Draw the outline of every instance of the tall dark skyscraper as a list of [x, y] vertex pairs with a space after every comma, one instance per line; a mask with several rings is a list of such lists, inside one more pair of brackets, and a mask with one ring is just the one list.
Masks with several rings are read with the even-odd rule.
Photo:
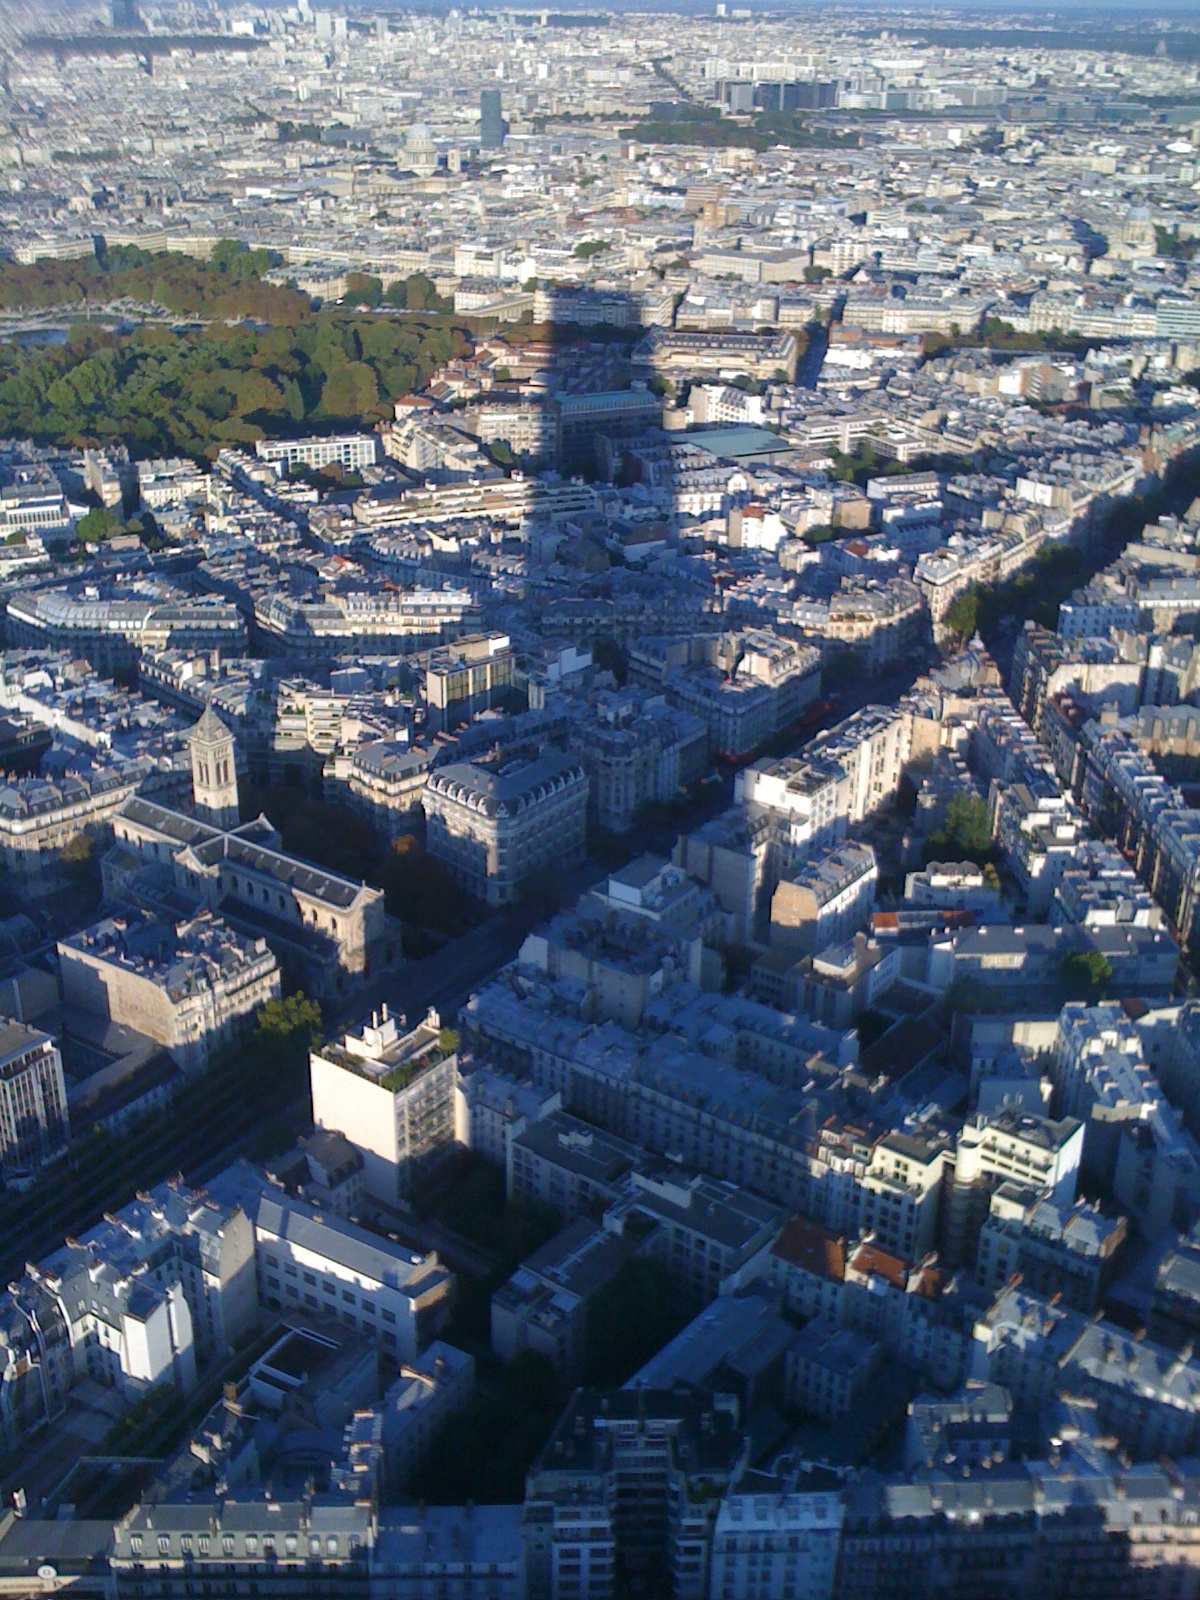
[[503, 147], [506, 129], [502, 113], [501, 94], [499, 90], [484, 89], [480, 96], [480, 146], [482, 150], [497, 150]]

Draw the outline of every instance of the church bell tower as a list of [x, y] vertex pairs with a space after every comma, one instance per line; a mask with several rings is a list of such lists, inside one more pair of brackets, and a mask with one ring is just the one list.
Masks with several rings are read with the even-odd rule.
[[236, 827], [240, 820], [235, 761], [234, 736], [213, 710], [210, 703], [189, 735], [194, 805], [197, 816], [214, 826], [225, 829]]

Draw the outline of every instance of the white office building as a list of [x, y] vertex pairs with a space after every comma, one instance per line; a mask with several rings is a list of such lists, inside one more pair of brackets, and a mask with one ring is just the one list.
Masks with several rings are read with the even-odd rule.
[[278, 1312], [298, 1311], [310, 1317], [323, 1317], [376, 1338], [386, 1356], [411, 1362], [435, 1331], [449, 1308], [454, 1278], [434, 1253], [422, 1256], [340, 1218], [326, 1216], [308, 1204], [268, 1192], [260, 1195], [255, 1210], [255, 1241], [260, 1303]]
[[255, 446], [257, 456], [264, 461], [282, 464], [288, 472], [300, 467], [319, 470], [335, 464], [346, 470], [356, 470], [376, 464], [379, 458], [379, 441], [377, 435], [349, 434], [324, 437], [312, 437], [295, 440], [257, 440]]

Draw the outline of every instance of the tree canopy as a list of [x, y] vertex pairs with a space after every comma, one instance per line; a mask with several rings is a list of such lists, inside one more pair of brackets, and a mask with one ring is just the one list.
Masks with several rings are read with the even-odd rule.
[[1106, 957], [1098, 950], [1068, 952], [1063, 956], [1059, 966], [1059, 979], [1067, 1000], [1095, 1003], [1104, 997], [1112, 978], [1112, 968]]
[[957, 595], [947, 608], [943, 616], [943, 621], [947, 629], [963, 642], [968, 640], [975, 634], [978, 618], [978, 592], [972, 587]]
[[439, 295], [433, 280], [426, 275], [418, 272], [390, 284], [382, 297], [386, 304], [416, 312], [429, 311], [434, 312], [453, 310], [453, 302]]
[[311, 313], [311, 300], [295, 288], [266, 282], [263, 276], [274, 263], [266, 250], [251, 251], [235, 240], [219, 241], [207, 263], [176, 253], [153, 254], [130, 246], [102, 248], [99, 254], [74, 261], [40, 260], [28, 265], [0, 261], [0, 310], [19, 311], [58, 308], [85, 310], [127, 302], [183, 316], [243, 319], [274, 323], [298, 322]]
[[[77, 446], [122, 440], [136, 457], [175, 453], [214, 456], [221, 447], [351, 422], [367, 426], [390, 413], [393, 400], [422, 387], [439, 367], [468, 348], [464, 329], [440, 315], [442, 304], [430, 279], [410, 277], [389, 300], [424, 312], [419, 320], [329, 306], [320, 310], [296, 288], [269, 283], [262, 276], [271, 263], [267, 253], [223, 240], [206, 263], [175, 255], [118, 248], [78, 262], [42, 261], [26, 267], [0, 261], [0, 310], [65, 308], [72, 313], [127, 303], [205, 321], [203, 326], [144, 325], [122, 334], [77, 321], [61, 346], [0, 345], [0, 431], [46, 443]], [[380, 280], [351, 273], [347, 297], [350, 306], [380, 304]]]
[[301, 993], [269, 1001], [257, 1013], [254, 1029], [245, 1044], [243, 1057], [253, 1068], [254, 1082], [248, 1086], [248, 1097], [255, 1102], [276, 1106], [302, 1092], [307, 1086], [309, 1052], [322, 1036], [322, 1016], [319, 1003]]
[[86, 513], [79, 521], [76, 527], [77, 537], [84, 543], [96, 543], [103, 542], [124, 530], [122, 522], [111, 510], [103, 507], [97, 507]]
[[445, 361], [467, 349], [463, 330], [443, 320], [398, 320], [333, 310], [313, 314], [294, 326], [250, 327], [215, 323], [202, 330], [142, 326], [124, 335], [85, 325], [73, 326], [64, 345], [29, 348], [0, 344], [0, 429], [8, 436], [28, 436], [42, 443], [78, 446], [124, 440], [135, 457], [178, 453], [215, 456], [220, 447], [351, 422], [368, 426], [391, 412], [391, 401], [422, 387]]
[[987, 803], [980, 798], [967, 795], [954, 795], [949, 802], [942, 826], [925, 841], [925, 860], [953, 861], [970, 860], [982, 865], [987, 861], [992, 849], [992, 836]]

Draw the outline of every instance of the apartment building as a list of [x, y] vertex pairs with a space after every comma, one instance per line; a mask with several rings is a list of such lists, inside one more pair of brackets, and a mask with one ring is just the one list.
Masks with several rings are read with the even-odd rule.
[[362, 1154], [364, 1195], [392, 1209], [403, 1203], [429, 1179], [453, 1148], [456, 1134], [456, 1091], [458, 1056], [454, 1047], [447, 1048], [437, 1011], [431, 1010], [415, 1029], [404, 1030], [405, 1019], [389, 1015], [386, 1003], [358, 1033], [351, 1031], [311, 1052], [309, 1068], [313, 1115], [317, 1127], [340, 1133]]
[[[1172, 1469], [1144, 1466], [1126, 1467], [1116, 1459], [1095, 1460], [1083, 1449], [1008, 1469], [976, 1468], [955, 1463], [915, 1478], [863, 1482], [846, 1493], [835, 1593], [846, 1600], [916, 1600], [985, 1600], [999, 1585], [1014, 1593], [1042, 1590], [1081, 1597], [1110, 1593], [1148, 1598], [1178, 1585], [1186, 1592], [1195, 1573], [1195, 1539], [1186, 1500], [1192, 1480]], [[997, 1470], [1004, 1487], [997, 1493]]]
[[525, 1350], [535, 1350], [548, 1359], [568, 1386], [578, 1380], [586, 1358], [589, 1308], [594, 1299], [610, 1284], [634, 1253], [634, 1241], [584, 1218], [577, 1218], [527, 1259], [492, 1295], [490, 1310], [490, 1339], [492, 1351], [506, 1363]]
[[423, 816], [421, 802], [434, 754], [427, 746], [389, 740], [371, 740], [357, 745], [350, 757], [335, 756], [325, 767], [327, 795], [331, 783], [348, 806], [366, 819], [372, 829], [391, 840], [419, 829]]
[[87, 1379], [116, 1390], [130, 1403], [157, 1386], [171, 1383], [186, 1392], [195, 1384], [197, 1359], [226, 1353], [250, 1333], [256, 1313], [253, 1227], [240, 1199], [218, 1200], [175, 1179], [138, 1198], [76, 1240], [71, 1239], [9, 1286], [0, 1309], [0, 1427], [9, 1446], [63, 1410], [75, 1385]]
[[707, 1592], [708, 1553], [721, 1495], [745, 1463], [748, 1444], [735, 1419], [733, 1406], [695, 1389], [657, 1390], [638, 1388], [605, 1395], [578, 1390], [527, 1477], [524, 1528], [529, 1594], [563, 1600], [612, 1595], [617, 1568], [635, 1577], [665, 1570], [676, 1600], [702, 1600]]
[[735, 633], [641, 638], [631, 646], [629, 664], [630, 680], [652, 693], [664, 693], [669, 703], [700, 718], [708, 729], [709, 755], [734, 759], [745, 757], [798, 719], [820, 690], [820, 653], [815, 647], [783, 638], [764, 628]]
[[528, 1126], [561, 1107], [561, 1095], [537, 1089], [528, 1078], [516, 1078], [503, 1071], [481, 1062], [471, 1062], [469, 1071], [459, 1076], [456, 1102], [457, 1140], [507, 1173], [510, 1165], [512, 1143]]
[[813, 954], [847, 939], [865, 925], [873, 902], [879, 872], [872, 847], [847, 841], [829, 848], [816, 850], [802, 866], [778, 884], [771, 901], [770, 944], [802, 954]]
[[724, 379], [743, 375], [765, 381], [773, 380], [782, 372], [790, 382], [794, 374], [799, 348], [795, 334], [787, 329], [764, 335], [727, 332], [692, 332], [655, 328], [635, 347], [630, 355], [634, 366], [668, 377], [683, 375]]
[[207, 472], [201, 472], [191, 460], [176, 457], [139, 462], [137, 466], [138, 497], [142, 505], [152, 511], [159, 511], [169, 507], [193, 503], [204, 504], [208, 503], [211, 478]]
[[1059, 793], [1056, 785], [1047, 782], [1043, 791], [1034, 795], [1025, 783], [992, 784], [990, 807], [994, 835], [1008, 866], [1021, 889], [1030, 918], [1046, 914], [1065, 871], [1072, 866], [1084, 834], [1084, 822], [1070, 798]]
[[689, 1174], [645, 1160], [621, 1180], [618, 1197], [604, 1214], [604, 1227], [640, 1241], [641, 1253], [660, 1263], [685, 1304], [704, 1305], [746, 1277], [776, 1239], [786, 1218], [783, 1208], [759, 1196], [701, 1174]]
[[844, 1508], [836, 1476], [816, 1469], [800, 1474], [795, 1481], [766, 1478], [724, 1496], [712, 1534], [708, 1592], [713, 1600], [750, 1600], [751, 1596], [803, 1595], [808, 1600], [833, 1600]]
[[58, 943], [57, 952], [64, 998], [69, 1004], [157, 1040], [185, 1072], [199, 1071], [251, 1021], [259, 1008], [282, 993], [279, 963], [263, 938], [243, 939], [210, 911], [175, 925], [134, 912], [110, 917]]
[[983, 869], [971, 861], [943, 862], [931, 861], [926, 868], [906, 874], [904, 899], [912, 906], [971, 911], [983, 918], [996, 918], [1001, 911], [1002, 895], [1000, 888], [989, 883]]
[[142, 651], [177, 648], [244, 656], [247, 639], [245, 620], [235, 605], [214, 595], [190, 597], [160, 582], [141, 585], [111, 583], [84, 587], [54, 587], [18, 592], [7, 604], [7, 636], [11, 644], [40, 648], [66, 648], [89, 660], [98, 671], [126, 670], [136, 663]]
[[524, 1600], [527, 1595], [521, 1507], [508, 1505], [451, 1507], [381, 1508], [370, 1559], [371, 1590], [404, 1600], [425, 1600], [431, 1584], [436, 1584], [439, 1600], [473, 1600], [482, 1592], [491, 1600]]
[[26, 540], [34, 535], [47, 543], [61, 545], [69, 541], [74, 532], [76, 512], [64, 494], [56, 478], [50, 473], [44, 479], [40, 475], [5, 485], [0, 492], [0, 538], [8, 539], [15, 536]]
[[513, 687], [515, 655], [507, 633], [463, 635], [451, 645], [442, 646], [430, 652], [425, 669], [425, 693], [432, 731], [452, 729], [498, 703]]
[[802, 755], [755, 763], [740, 773], [734, 799], [768, 813], [775, 875], [806, 861], [816, 847], [841, 838], [849, 825], [860, 823], [892, 799], [912, 753], [914, 717], [903, 707], [868, 706], [808, 742]]
[[853, 661], [860, 661], [869, 669], [890, 666], [916, 645], [927, 630], [928, 609], [924, 595], [918, 586], [905, 578], [895, 577], [883, 582], [858, 576], [844, 581], [837, 593], [830, 598], [825, 615], [810, 632], [824, 641], [825, 655], [849, 654]]
[[41, 1164], [63, 1152], [70, 1141], [70, 1128], [67, 1095], [60, 1052], [50, 1036], [17, 1020], [0, 1018], [0, 1171], [7, 1182], [33, 1174]]
[[1016, 1273], [1031, 1292], [1048, 1297], [1058, 1294], [1066, 1305], [1085, 1314], [1094, 1313], [1116, 1270], [1128, 1231], [1124, 1217], [1105, 1217], [1096, 1204], [1079, 1200], [1068, 1207], [1045, 1192], [1007, 1179], [991, 1194], [989, 1214], [980, 1231], [975, 1272], [976, 1283], [995, 1296]]
[[1042, 1300], [1019, 1287], [1006, 1289], [975, 1327], [973, 1375], [1009, 1388], [1017, 1405], [1044, 1405], [1063, 1393], [1087, 1396], [1094, 1401], [1100, 1426], [1112, 1429], [1135, 1460], [1153, 1460], [1165, 1455], [1177, 1458], [1193, 1454], [1200, 1431], [1200, 1364], [1148, 1340], [1135, 1338], [1109, 1321], [1088, 1318], [1058, 1302]]
[[493, 906], [515, 903], [529, 877], [550, 869], [563, 870], [581, 861], [585, 848], [588, 779], [579, 761], [552, 750], [531, 758], [516, 756], [497, 760], [452, 763], [430, 772], [422, 798], [427, 830], [427, 848], [467, 892]]
[[857, 1232], [872, 1232], [880, 1248], [908, 1261], [918, 1260], [936, 1246], [944, 1173], [953, 1156], [952, 1141], [944, 1131], [916, 1132], [899, 1129], [887, 1132], [875, 1142], [857, 1184], [853, 1211]]
[[568, 746], [584, 768], [589, 781], [589, 818], [596, 826], [612, 833], [628, 832], [639, 810], [650, 801], [669, 801], [686, 785], [703, 775], [707, 762], [707, 724], [698, 714], [676, 707], [668, 708], [665, 698], [627, 690], [617, 693], [599, 693], [571, 723]]
[[993, 924], [934, 936], [928, 955], [927, 982], [942, 990], [959, 981], [978, 986], [1000, 1008], [1014, 1009], [1018, 1004], [1040, 1009], [1054, 1009], [1063, 999], [1063, 963], [1066, 956], [1095, 953], [1104, 958], [1112, 972], [1107, 992], [1117, 996], [1163, 1002], [1172, 994], [1179, 963], [1179, 947], [1166, 929], [1127, 924], [1113, 925], [1068, 924], [1057, 926], [1032, 923], [1014, 927]]
[[813, 1417], [830, 1423], [849, 1411], [864, 1393], [884, 1359], [883, 1347], [853, 1329], [840, 1327], [819, 1315], [806, 1325], [787, 1352], [786, 1365], [786, 1390], [789, 1403]]
[[469, 589], [437, 588], [384, 589], [350, 592], [332, 591], [319, 598], [292, 595], [281, 589], [266, 590], [256, 598], [254, 620], [265, 648], [301, 659], [329, 660], [347, 653], [405, 653], [415, 648], [414, 639], [431, 644], [454, 638], [475, 604]]
[[43, 878], [57, 868], [62, 850], [80, 835], [103, 837], [118, 811], [144, 780], [148, 769], [144, 763], [79, 759], [57, 780], [42, 777], [10, 778], [0, 787], [0, 860], [8, 871], [25, 880]]
[[386, 1390], [382, 1402], [382, 1441], [385, 1453], [387, 1489], [391, 1495], [408, 1492], [445, 1420], [470, 1402], [475, 1383], [475, 1361], [471, 1355], [437, 1338], [414, 1360], [402, 1362], [398, 1379]]
[[225, 1496], [219, 1500], [137, 1505], [116, 1525], [110, 1562], [116, 1595], [122, 1600], [166, 1600], [197, 1582], [237, 1583], [236, 1573], [247, 1586], [267, 1582], [280, 1594], [303, 1594], [318, 1584], [322, 1593], [356, 1598], [368, 1594], [368, 1554], [374, 1536], [374, 1515], [369, 1503], [347, 1504], [310, 1493], [296, 1499]]
[[364, 1165], [362, 1155], [340, 1134], [318, 1129], [309, 1135], [300, 1137], [295, 1146], [282, 1157], [267, 1164], [265, 1171], [270, 1181], [290, 1193], [338, 1216], [352, 1218], [360, 1215], [363, 1195], [362, 1173]]
[[1142, 1033], [1134, 1027], [1118, 1004], [1095, 1005], [1068, 1004], [1060, 1014], [1057, 1043], [1051, 1073], [1063, 1108], [1086, 1127], [1081, 1166], [1093, 1183], [1101, 1184], [1152, 1240], [1170, 1228], [1187, 1229], [1200, 1215], [1200, 1149], [1167, 1099], [1144, 1053]]
[[451, 424], [484, 446], [503, 441], [514, 455], [545, 463], [555, 456], [558, 436], [557, 418], [550, 406], [536, 398], [522, 400], [515, 397], [478, 402], [453, 415]]
[[639, 1148], [560, 1110], [539, 1119], [512, 1140], [507, 1182], [508, 1195], [520, 1194], [556, 1207], [565, 1219], [575, 1218], [598, 1207], [603, 1210], [617, 1198], [622, 1180], [644, 1157]]

